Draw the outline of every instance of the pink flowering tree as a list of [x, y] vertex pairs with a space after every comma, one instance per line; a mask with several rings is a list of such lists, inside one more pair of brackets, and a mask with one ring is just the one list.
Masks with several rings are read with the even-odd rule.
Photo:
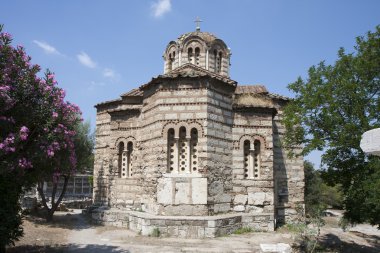
[[[84, 157], [77, 157], [78, 149], [77, 145], [79, 138], [76, 131], [81, 122], [81, 112], [77, 106], [65, 100], [65, 91], [58, 87], [53, 73], [48, 70], [43, 77], [39, 77], [40, 66], [31, 64], [31, 59], [26, 53], [22, 46], [15, 47], [11, 45], [12, 39], [11, 35], [3, 31], [0, 25], [0, 223], [2, 227], [0, 231], [0, 251], [15, 240], [22, 234], [21, 223], [21, 217], [18, 217], [19, 213], [18, 199], [24, 190], [42, 180], [51, 180], [55, 182], [62, 176], [69, 177], [77, 168], [77, 162]], [[52, 201], [52, 208], [57, 207], [62, 197], [56, 201]], [[8, 207], [9, 202], [13, 203], [13, 207]], [[10, 215], [14, 215], [14, 220], [9, 219]], [[12, 224], [5, 225], [8, 222]]]

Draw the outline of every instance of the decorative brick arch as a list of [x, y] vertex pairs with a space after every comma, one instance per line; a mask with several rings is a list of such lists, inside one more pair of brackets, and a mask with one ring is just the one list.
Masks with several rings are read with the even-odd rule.
[[118, 150], [118, 145], [119, 147], [120, 142], [124, 142], [125, 147], [129, 142], [132, 142], [134, 147], [136, 147], [137, 142], [135, 138], [136, 137], [130, 136], [127, 137], [121, 137], [117, 138], [117, 139], [115, 143], [116, 150]]
[[206, 50], [207, 46], [203, 39], [201, 37], [197, 36], [190, 36], [183, 41], [182, 46], [182, 52], [187, 54], [188, 47], [190, 46], [195, 48], [197, 46], [191, 45], [191, 44], [195, 43], [200, 49], [200, 51], [204, 53]]
[[190, 136], [192, 127], [193, 128], [196, 128], [200, 137], [204, 137], [204, 133], [203, 126], [199, 123], [195, 121], [189, 122], [184, 121], [176, 122], [170, 121], [165, 124], [162, 129], [161, 135], [166, 139], [167, 137], [168, 130], [171, 128], [173, 128], [175, 132], [175, 136], [178, 137], [179, 135], [179, 130], [181, 127], [185, 127], [186, 129], [186, 136]]
[[211, 44], [209, 52], [213, 52], [215, 50], [219, 51], [217, 52], [222, 52], [222, 56], [225, 58], [228, 58], [229, 56], [229, 51], [226, 45], [222, 40], [218, 39], [217, 39]]
[[167, 139], [168, 130], [172, 128], [173, 128], [175, 132], [175, 136], [177, 134], [178, 137], [178, 131], [176, 131], [176, 123], [171, 121], [169, 122], [168, 122], [164, 125], [162, 129], [162, 133], [161, 133], [164, 138]]
[[181, 127], [185, 127], [186, 131], [186, 137], [190, 136], [190, 132], [189, 130], [188, 123], [186, 122], [180, 121], [182, 122], [178, 122], [176, 125], [175, 130], [175, 136], [178, 137], [180, 132], [181, 131], [179, 131]]
[[246, 134], [241, 136], [238, 143], [239, 145], [238, 149], [242, 149], [244, 145], [244, 141], [247, 140], [248, 140], [252, 143], [254, 143], [255, 140], [259, 140], [262, 145], [264, 145], [265, 149], [268, 149], [268, 146], [266, 141], [264, 137], [260, 135], [257, 134], [251, 135]]
[[[198, 150], [197, 146], [198, 144], [199, 136], [203, 136], [203, 128], [201, 124], [195, 121], [173, 121], [169, 122], [163, 126], [162, 132], [162, 136], [167, 140], [167, 173], [198, 173], [198, 168], [199, 164], [198, 157]], [[171, 136], [168, 136], [169, 129], [174, 129], [175, 137]], [[185, 135], [180, 134], [180, 130], [183, 126], [186, 130]], [[191, 131], [193, 129], [197, 129], [197, 134], [192, 134]]]
[[177, 55], [178, 48], [178, 44], [176, 42], [172, 41], [171, 41], [167, 47], [164, 54], [165, 60], [167, 60], [167, 55], [168, 57], [169, 53], [173, 51], [173, 47], [174, 48]]
[[202, 125], [200, 123], [196, 122], [190, 122], [192, 123], [188, 124], [188, 134], [190, 135], [191, 128], [192, 130], [193, 128], [197, 129], [198, 133], [199, 138], [200, 137], [203, 137], [204, 136], [203, 129]]

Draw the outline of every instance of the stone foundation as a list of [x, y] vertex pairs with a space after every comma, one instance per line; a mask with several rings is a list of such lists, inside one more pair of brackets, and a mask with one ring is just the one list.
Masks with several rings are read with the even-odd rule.
[[230, 234], [236, 230], [243, 227], [249, 227], [256, 231], [274, 231], [274, 218], [273, 214], [250, 214], [246, 213], [236, 214], [229, 214], [210, 216], [159, 216], [137, 211], [125, 211], [118, 209], [109, 209], [101, 207], [92, 211], [91, 215], [93, 220], [99, 224], [115, 226], [120, 227], [124, 227], [147, 236], [152, 234], [155, 229], [159, 229], [161, 237], [162, 236], [185, 238], [210, 238]]

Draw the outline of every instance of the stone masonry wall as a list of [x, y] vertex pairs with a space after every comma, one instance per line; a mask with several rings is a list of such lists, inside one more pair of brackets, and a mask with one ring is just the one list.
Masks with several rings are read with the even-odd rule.
[[108, 141], [110, 134], [110, 123], [111, 119], [109, 114], [105, 110], [101, 110], [97, 112], [96, 123], [96, 141], [95, 146], [94, 169], [94, 175], [93, 200], [95, 205], [108, 205], [108, 182], [109, 160], [109, 141]]
[[[268, 216], [275, 214], [278, 224], [294, 218], [297, 205], [303, 205], [303, 197], [304, 181], [302, 158], [290, 160], [280, 145], [284, 130], [280, 122], [282, 116], [281, 103], [278, 104], [277, 109], [265, 108], [232, 109], [232, 98], [234, 89], [219, 81], [206, 78], [181, 78], [151, 85], [144, 90], [143, 104], [139, 107], [114, 103], [103, 105], [98, 108], [94, 176], [94, 204], [104, 205], [125, 210], [140, 210], [153, 215], [175, 216], [184, 215], [197, 216], [214, 215], [231, 212]], [[168, 168], [168, 129], [173, 128], [177, 133], [181, 127], [186, 127], [188, 136], [193, 128], [198, 130], [197, 167], [185, 174], [173, 174]], [[261, 160], [259, 178], [245, 178], [243, 143], [246, 139], [251, 141], [261, 140]], [[129, 178], [119, 178], [118, 169], [118, 150], [117, 146], [120, 141], [133, 142], [132, 165], [133, 176]]]
[[99, 224], [115, 226], [120, 227], [124, 227], [136, 232], [141, 233], [141, 235], [149, 236], [153, 234], [154, 230], [158, 230], [161, 236], [169, 236], [179, 238], [212, 238], [225, 235], [230, 234], [242, 227], [248, 227], [258, 231], [274, 231], [273, 215], [253, 214], [231, 214], [212, 216], [157, 216], [142, 212], [116, 210], [114, 209], [97, 209], [91, 214], [94, 221]]
[[[204, 146], [206, 142], [203, 131], [203, 127], [206, 115], [206, 90], [201, 88], [195, 88], [184, 80], [183, 82], [177, 83], [168, 82], [163, 85], [155, 86], [145, 91], [145, 93], [143, 115], [144, 127], [140, 129], [141, 143], [140, 150], [144, 165], [144, 175], [143, 188], [150, 189], [149, 193], [142, 196], [143, 201], [148, 201], [143, 209], [150, 213], [165, 215], [207, 215], [207, 203], [203, 203], [191, 192], [186, 191], [192, 187], [201, 183], [198, 178], [203, 178], [202, 174], [204, 163], [205, 151]], [[195, 126], [198, 130], [198, 170], [191, 172], [190, 177], [183, 179], [181, 174], [174, 176], [168, 169], [168, 152], [167, 132], [171, 127], [178, 133], [180, 126], [186, 127], [187, 132]], [[171, 190], [173, 186], [177, 189], [175, 191]], [[190, 194], [191, 200], [186, 199]], [[207, 194], [206, 188], [203, 194]]]
[[[233, 162], [234, 169], [233, 173], [234, 211], [238, 212], [255, 213], [265, 213], [274, 214], [274, 195], [273, 172], [273, 149], [272, 110], [261, 108], [249, 108], [249, 111], [245, 109], [235, 111], [234, 116], [233, 139], [234, 143]], [[261, 144], [261, 151], [260, 153], [261, 159], [259, 171], [259, 176], [256, 178], [248, 178], [244, 176], [247, 172], [244, 168], [244, 164], [249, 162], [245, 161], [244, 152], [244, 140], [248, 140], [252, 143], [255, 140], [259, 140]]]
[[[274, 147], [274, 160], [275, 190], [276, 220], [279, 225], [290, 222], [296, 218], [297, 214], [296, 207], [300, 207], [304, 208], [304, 178], [303, 157], [297, 157], [292, 159], [288, 158], [288, 152], [285, 147], [282, 146], [282, 141], [285, 129], [281, 122], [283, 112], [279, 108], [278, 114], [274, 117], [273, 126], [274, 131], [273, 135]], [[293, 148], [293, 152], [297, 154], [301, 152], [301, 148]]]
[[208, 98], [207, 117], [205, 132], [207, 139], [207, 159], [208, 195], [209, 213], [210, 215], [229, 212], [231, 211], [232, 174], [232, 151], [233, 147], [232, 142], [232, 95], [235, 90], [230, 87], [226, 87], [217, 82], [215, 83], [210, 83], [209, 89], [207, 93]]

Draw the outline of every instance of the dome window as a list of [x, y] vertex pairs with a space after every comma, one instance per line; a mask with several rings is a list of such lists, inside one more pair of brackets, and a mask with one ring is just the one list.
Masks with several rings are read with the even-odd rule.
[[188, 62], [194, 64], [194, 57], [193, 50], [190, 46], [190, 48], [188, 48]]
[[195, 64], [198, 65], [200, 64], [200, 60], [199, 62], [200, 56], [200, 49], [201, 48], [197, 47], [195, 49]]
[[169, 54], [168, 61], [168, 69], [169, 71], [172, 70], [172, 65], [173, 61], [172, 56], [173, 55]]

